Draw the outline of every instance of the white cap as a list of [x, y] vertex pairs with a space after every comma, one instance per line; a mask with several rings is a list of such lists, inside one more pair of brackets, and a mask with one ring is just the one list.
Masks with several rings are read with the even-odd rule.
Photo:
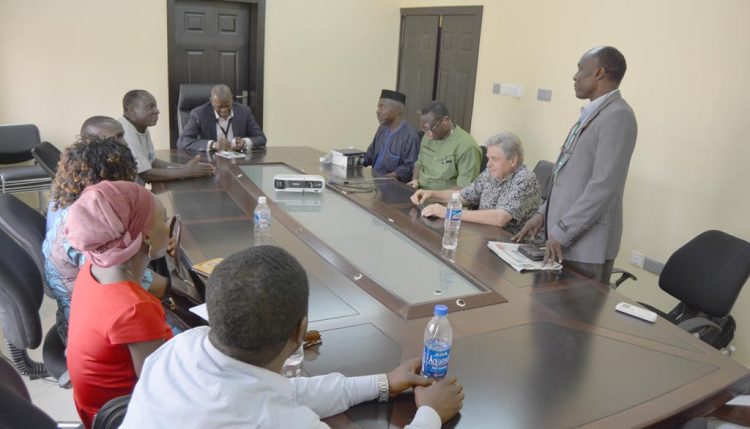
[[452, 196], [453, 199], [460, 199], [460, 192], [454, 192]]
[[267, 198], [264, 196], [260, 196], [258, 199], [258, 204], [266, 204], [267, 202]]

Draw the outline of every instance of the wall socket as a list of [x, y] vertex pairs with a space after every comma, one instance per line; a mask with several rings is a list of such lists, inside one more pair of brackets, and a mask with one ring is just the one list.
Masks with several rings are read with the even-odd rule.
[[646, 259], [645, 254], [642, 253], [637, 251], [633, 251], [631, 255], [630, 264], [642, 268], [644, 267], [645, 259]]

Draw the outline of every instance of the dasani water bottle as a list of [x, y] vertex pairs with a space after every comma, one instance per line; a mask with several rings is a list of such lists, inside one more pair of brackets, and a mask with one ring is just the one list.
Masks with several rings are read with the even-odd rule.
[[265, 196], [260, 196], [258, 199], [258, 203], [254, 211], [253, 217], [255, 245], [269, 244], [271, 223], [271, 214], [270, 209], [267, 204], [267, 200]]

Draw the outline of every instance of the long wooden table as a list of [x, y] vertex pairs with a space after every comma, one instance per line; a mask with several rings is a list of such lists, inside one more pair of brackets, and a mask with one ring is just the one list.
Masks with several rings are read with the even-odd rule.
[[[274, 218], [272, 240], [292, 253], [307, 270], [311, 286], [309, 326], [322, 332], [323, 344], [305, 352], [304, 372], [313, 375], [336, 371], [352, 376], [388, 371], [407, 358], [421, 355], [423, 330], [434, 302], [448, 303], [454, 338], [450, 369], [464, 385], [466, 398], [462, 412], [445, 427], [478, 428], [484, 427], [521, 428], [583, 427], [600, 428], [677, 427], [687, 419], [713, 411], [750, 385], [749, 370], [663, 319], [652, 325], [615, 312], [616, 303], [630, 300], [601, 284], [570, 271], [520, 274], [503, 262], [486, 247], [487, 240], [508, 241], [508, 234], [497, 228], [463, 223], [456, 252], [448, 253], [441, 250], [442, 222], [422, 218], [408, 200], [413, 191], [394, 180], [373, 179], [370, 168], [343, 172], [319, 163], [320, 151], [302, 147], [271, 147], [262, 152], [252, 152], [246, 160], [210, 159], [218, 167], [215, 177], [157, 184], [153, 189], [170, 211], [182, 215], [183, 226], [182, 248], [188, 264], [225, 256], [253, 244], [252, 212], [263, 187], [248, 178], [254, 164], [284, 164], [304, 174], [318, 174], [372, 188], [373, 192], [351, 193], [328, 189], [348, 199], [376, 221], [387, 223], [445, 266], [449, 275], [456, 275], [476, 286], [479, 292], [461, 299], [435, 297], [422, 302], [408, 302], [367, 275], [287, 213], [283, 204], [269, 202]], [[412, 396], [406, 393], [388, 404], [364, 403], [326, 421], [333, 427], [364, 428], [404, 427], [416, 411]], [[165, 150], [159, 157], [185, 163], [193, 154]], [[401, 265], [393, 269], [409, 270], [410, 255], [403, 255]], [[435, 288], [418, 282], [397, 287]], [[373, 249], [372, 258], [381, 258], [382, 249]]]

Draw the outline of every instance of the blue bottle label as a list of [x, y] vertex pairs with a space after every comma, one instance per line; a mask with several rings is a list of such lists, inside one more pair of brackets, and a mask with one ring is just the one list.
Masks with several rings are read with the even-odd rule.
[[444, 378], [447, 374], [450, 350], [450, 346], [440, 346], [436, 348], [429, 345], [425, 345], [424, 349], [422, 367], [422, 375], [431, 378], [439, 379]]
[[446, 217], [445, 215], [446, 220], [453, 221], [460, 221], [462, 216], [462, 209], [452, 209], [448, 208], [447, 210], [446, 208]]

